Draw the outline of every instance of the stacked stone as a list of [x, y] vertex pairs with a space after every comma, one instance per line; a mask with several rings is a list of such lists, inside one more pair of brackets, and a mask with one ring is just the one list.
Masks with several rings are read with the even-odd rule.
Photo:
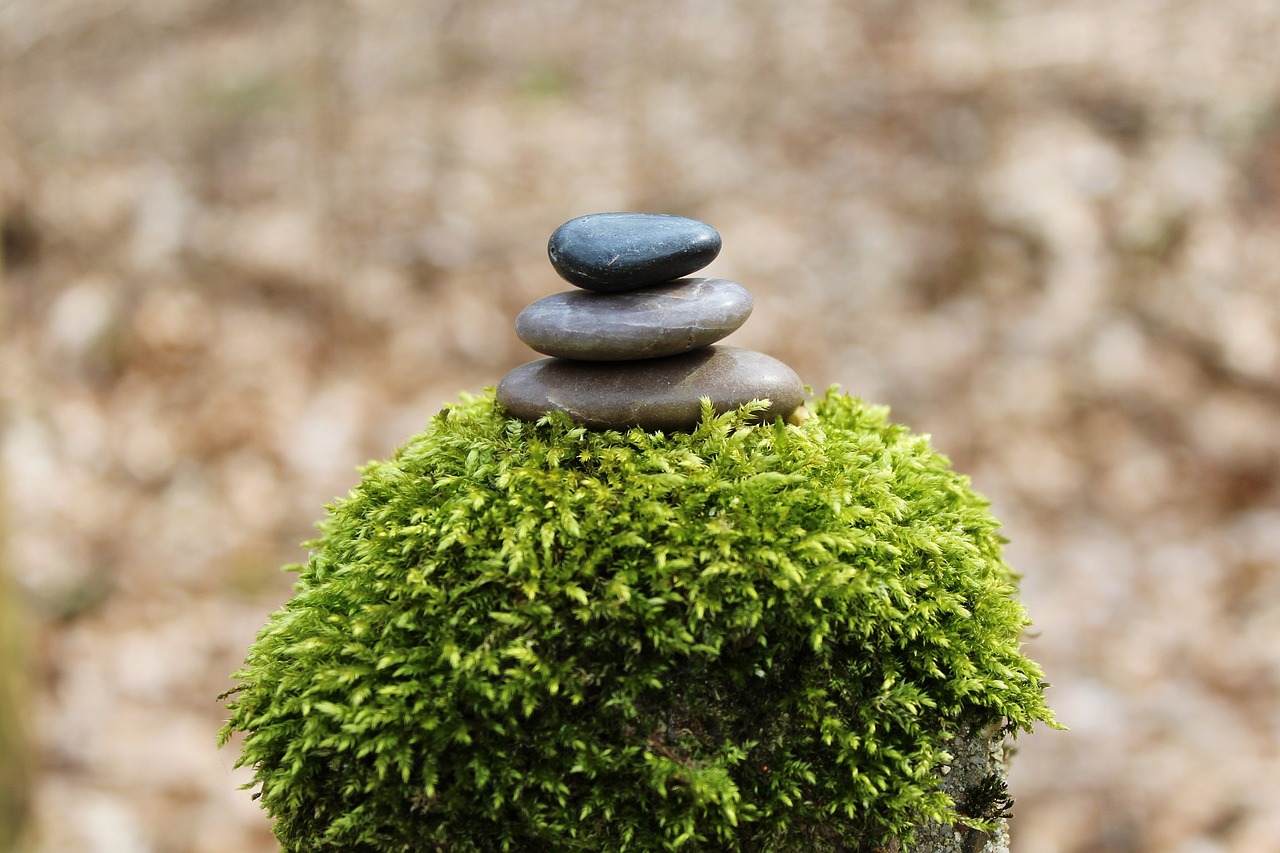
[[550, 357], [516, 367], [500, 381], [496, 399], [512, 416], [531, 421], [559, 410], [591, 429], [692, 430], [701, 420], [701, 398], [708, 398], [719, 414], [758, 399], [770, 403], [756, 418], [765, 422], [788, 417], [803, 403], [804, 387], [798, 376], [785, 364], [759, 352], [714, 344], [744, 324], [754, 305], [750, 294], [736, 283], [716, 278], [684, 278], [709, 264], [720, 252], [721, 236], [707, 224], [682, 216], [604, 212], [567, 221], [554, 232], [547, 247], [552, 265], [563, 278], [582, 289], [544, 297], [525, 308], [516, 320], [517, 335], [531, 348]]

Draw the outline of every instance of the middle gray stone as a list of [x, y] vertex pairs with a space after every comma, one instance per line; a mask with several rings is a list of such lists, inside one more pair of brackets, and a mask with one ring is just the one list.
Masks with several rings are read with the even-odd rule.
[[560, 358], [591, 361], [616, 361], [654, 358], [684, 353], [715, 343], [743, 325], [753, 309], [753, 299], [745, 288], [731, 281], [714, 278], [688, 278], [619, 293], [599, 293], [581, 290], [558, 293], [533, 302], [518, 315], [515, 326], [521, 340], [537, 352]]

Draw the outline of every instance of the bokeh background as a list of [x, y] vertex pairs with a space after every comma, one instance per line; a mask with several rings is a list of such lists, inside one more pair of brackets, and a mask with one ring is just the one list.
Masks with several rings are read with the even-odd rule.
[[0, 725], [0, 842], [25, 810], [29, 851], [173, 853], [274, 850], [268, 826], [233, 767], [236, 749], [215, 750], [222, 692], [267, 613], [290, 595], [293, 563], [325, 504], [354, 485], [358, 463], [385, 456], [461, 390], [479, 390], [531, 355], [512, 333], [513, 316], [531, 300], [565, 288], [546, 262], [545, 239], [560, 222], [587, 212], [633, 210], [694, 215], [721, 230], [725, 250], [707, 272], [740, 281], [756, 295], [756, 314], [731, 341], [788, 361], [816, 391], [836, 382], [926, 434], [995, 502], [1035, 625], [1027, 648], [1048, 670], [1052, 702], [1071, 731], [1021, 737], [1013, 771], [1016, 851], [1196, 852], [1280, 850], [1280, 199], [1280, 4], [1270, 0], [529, 0], [9, 0], [0, 3], [0, 201], [4, 256], [0, 295], [0, 433], [6, 501], [3, 639]]

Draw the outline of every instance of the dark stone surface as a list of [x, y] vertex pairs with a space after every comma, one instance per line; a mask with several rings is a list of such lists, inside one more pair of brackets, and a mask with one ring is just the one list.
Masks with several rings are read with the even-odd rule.
[[577, 286], [598, 292], [618, 292], [683, 277], [709, 264], [721, 250], [721, 237], [715, 229], [697, 220], [672, 215], [627, 213], [600, 213], [579, 217], [562, 224], [551, 236], [547, 249], [552, 265], [563, 278]]
[[559, 293], [540, 299], [525, 308], [516, 319], [516, 331], [522, 341], [537, 352], [561, 358], [600, 361], [645, 359], [679, 354], [715, 343], [741, 326], [751, 313], [754, 301], [746, 289], [734, 282], [713, 278], [689, 278], [615, 294], [593, 293], [580, 290]]
[[758, 417], [765, 422], [790, 415], [803, 402], [804, 390], [801, 380], [790, 367], [762, 353], [733, 347], [713, 346], [665, 358], [623, 362], [585, 362], [550, 358], [527, 363], [508, 372], [498, 385], [497, 400], [512, 416], [532, 421], [553, 410], [564, 411], [575, 420], [593, 429], [620, 429], [637, 426], [650, 431], [690, 431], [701, 421], [700, 397], [708, 396], [719, 414], [756, 399], [769, 399], [772, 406]]

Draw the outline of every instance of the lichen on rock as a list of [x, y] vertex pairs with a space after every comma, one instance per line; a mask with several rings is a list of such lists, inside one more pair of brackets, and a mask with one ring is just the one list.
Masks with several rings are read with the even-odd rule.
[[291, 600], [269, 618], [240, 671], [223, 737], [246, 733], [240, 763], [250, 765], [285, 851], [838, 851], [910, 844], [917, 827], [943, 823], [985, 825], [940, 784], [961, 727], [994, 725], [1016, 731], [1052, 721], [1040, 669], [1019, 648], [1026, 620], [989, 506], [928, 442], [887, 420], [887, 412], [832, 389], [813, 403], [803, 424], [751, 424], [760, 404], [717, 416], [709, 406], [693, 432], [589, 431], [556, 412], [534, 423], [507, 417], [488, 392], [447, 408], [388, 461], [368, 465], [354, 492], [331, 508]]

